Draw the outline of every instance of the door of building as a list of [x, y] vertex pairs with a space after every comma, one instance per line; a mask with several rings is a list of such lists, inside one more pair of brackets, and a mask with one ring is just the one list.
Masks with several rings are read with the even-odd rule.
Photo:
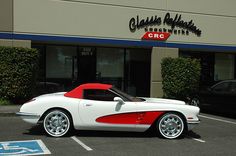
[[96, 80], [96, 49], [92, 47], [81, 47], [79, 48], [78, 49], [78, 74], [76, 83], [78, 84], [95, 82]]

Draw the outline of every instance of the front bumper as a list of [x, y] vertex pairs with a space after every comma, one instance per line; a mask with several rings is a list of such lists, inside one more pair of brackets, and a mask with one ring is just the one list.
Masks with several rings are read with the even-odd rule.
[[196, 120], [198, 121], [189, 121], [187, 122], [188, 130], [189, 131], [193, 129], [194, 127], [200, 123], [200, 120]]
[[40, 115], [32, 113], [18, 112], [17, 111], [16, 115], [21, 117], [24, 121], [32, 124], [37, 124], [40, 118]]

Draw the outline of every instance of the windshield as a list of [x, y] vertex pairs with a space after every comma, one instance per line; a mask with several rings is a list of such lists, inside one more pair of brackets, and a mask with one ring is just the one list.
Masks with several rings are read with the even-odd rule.
[[114, 87], [113, 86], [110, 90], [114, 92], [120, 96], [121, 96], [122, 99], [126, 101], [138, 102], [145, 101], [145, 100], [140, 98], [134, 97], [118, 89]]

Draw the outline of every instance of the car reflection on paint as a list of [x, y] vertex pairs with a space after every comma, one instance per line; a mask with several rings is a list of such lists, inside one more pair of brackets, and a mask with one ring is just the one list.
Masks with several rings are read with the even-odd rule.
[[151, 127], [155, 127], [157, 133], [164, 138], [173, 139], [181, 136], [184, 132], [192, 129], [195, 125], [199, 123], [198, 115], [200, 110], [198, 107], [188, 105], [182, 101], [157, 98], [135, 98], [117, 89], [111, 85], [105, 84], [92, 83], [88, 84], [83, 84], [69, 92], [64, 92], [42, 95], [33, 99], [22, 106], [18, 114], [22, 117], [24, 121], [34, 124], [42, 123], [44, 129], [48, 135], [56, 137], [64, 136], [73, 128], [80, 130], [99, 130], [122, 131], [130, 131], [143, 132]]
[[201, 109], [208, 110], [221, 113], [233, 114], [236, 115], [236, 80], [223, 80], [225, 81], [221, 81], [210, 87], [200, 91], [197, 95], [193, 96], [193, 97], [190, 102], [192, 105], [199, 106]]

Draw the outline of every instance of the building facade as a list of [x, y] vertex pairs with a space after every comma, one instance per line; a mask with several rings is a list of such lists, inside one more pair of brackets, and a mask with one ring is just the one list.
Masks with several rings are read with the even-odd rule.
[[144, 1], [134, 0], [130, 1], [116, 0], [117, 1], [109, 0], [0, 0], [0, 45], [5, 46], [16, 46], [37, 48], [40, 53], [39, 85], [44, 90], [50, 91], [58, 90], [68, 90], [79, 84], [89, 82], [97, 82], [110, 83], [133, 95], [158, 97], [162, 96], [161, 69], [160, 64], [163, 57], [190, 57], [200, 59], [202, 68], [201, 75], [201, 85], [210, 85], [216, 81], [228, 79], [235, 79], [236, 73], [235, 52], [236, 54], [236, 10], [235, 12], [236, 1], [232, 0], [220, 1], [222, 0], [215, 0], [213, 5], [213, 0], [200, 0], [196, 1], [192, 0], [148, 0]]

